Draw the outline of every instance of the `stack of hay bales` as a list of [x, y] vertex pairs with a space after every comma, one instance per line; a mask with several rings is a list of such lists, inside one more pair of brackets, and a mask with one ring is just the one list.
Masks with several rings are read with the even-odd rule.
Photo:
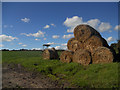
[[106, 63], [113, 62], [114, 57], [113, 53], [109, 47], [108, 43], [107, 42], [100, 34], [100, 33], [90, 26], [89, 25], [81, 24], [83, 25], [79, 25], [75, 27], [74, 32], [74, 38], [70, 38], [72, 39], [68, 40], [67, 47], [69, 51], [65, 51], [61, 53], [60, 59], [62, 62], [66, 62], [70, 63], [71, 62], [75, 62], [79, 63], [83, 65], [87, 65], [91, 63]]
[[56, 52], [55, 48], [51, 48], [53, 49], [45, 49], [42, 54], [42, 57], [45, 59], [58, 59], [59, 57], [57, 51]]

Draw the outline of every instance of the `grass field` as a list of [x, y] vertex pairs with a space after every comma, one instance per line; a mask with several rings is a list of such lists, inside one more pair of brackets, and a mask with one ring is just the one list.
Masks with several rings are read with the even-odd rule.
[[[24, 67], [29, 70], [36, 70], [37, 72], [41, 72], [41, 73], [46, 75], [50, 77], [54, 80], [58, 80], [60, 79], [69, 81], [72, 84], [70, 85], [75, 85], [77, 87], [82, 87], [99, 88], [114, 88], [118, 87], [118, 67], [119, 63], [115, 62], [117, 63], [101, 64], [92, 64], [88, 66], [83, 66], [76, 63], [71, 63], [69, 64], [60, 62], [59, 60], [43, 60], [41, 54], [43, 53], [39, 51], [3, 51], [2, 54], [2, 62], [7, 64], [12, 63], [18, 64], [19, 63]], [[60, 55], [60, 52], [59, 53]], [[38, 65], [35, 65], [36, 64]]]

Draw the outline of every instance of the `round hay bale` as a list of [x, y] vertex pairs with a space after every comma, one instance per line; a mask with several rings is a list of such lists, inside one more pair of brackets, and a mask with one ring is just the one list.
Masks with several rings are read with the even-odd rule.
[[74, 35], [76, 40], [77, 39], [79, 41], [85, 42], [85, 41], [93, 35], [97, 35], [97, 36], [101, 37], [100, 33], [95, 30], [95, 29], [88, 25], [82, 24], [77, 26], [76, 26], [74, 30]]
[[52, 50], [54, 51], [54, 59], [58, 59], [59, 57], [59, 56], [55, 48], [53, 46]]
[[110, 48], [110, 47], [107, 42], [103, 37], [102, 39], [105, 47]]
[[108, 45], [105, 39], [101, 38], [97, 36], [94, 35], [88, 39], [84, 44], [85, 49], [86, 49], [92, 53], [93, 55], [94, 50], [99, 47], [104, 46], [104, 47], [108, 47]]
[[71, 51], [63, 51], [60, 56], [60, 61], [68, 63], [72, 62], [73, 56], [73, 52]]
[[82, 49], [78, 49], [80, 50], [76, 50], [74, 53], [73, 58], [73, 62], [80, 63], [82, 65], [89, 65], [91, 62], [92, 56], [91, 58], [91, 53], [89, 51]]
[[58, 59], [58, 52], [57, 54], [56, 50], [50, 49], [46, 49], [44, 50], [42, 55], [44, 59]]
[[93, 64], [100, 63], [108, 63], [113, 62], [114, 58], [113, 54], [110, 49], [109, 49], [105, 47], [98, 47], [94, 52], [94, 53], [92, 57], [92, 62]]
[[72, 38], [68, 41], [67, 45], [68, 49], [72, 51], [76, 51], [78, 49], [84, 49], [84, 43], [79, 42], [79, 41], [74, 38]]

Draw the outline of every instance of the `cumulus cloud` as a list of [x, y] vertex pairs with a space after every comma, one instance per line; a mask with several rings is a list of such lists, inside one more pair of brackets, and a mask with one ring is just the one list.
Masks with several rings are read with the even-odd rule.
[[50, 42], [48, 43], [47, 44], [53, 45], [58, 43]]
[[7, 25], [3, 25], [4, 29], [5, 28], [9, 27]]
[[59, 35], [53, 35], [52, 38], [56, 39], [60, 37]]
[[88, 23], [85, 23], [93, 27], [94, 28], [98, 28], [96, 27], [100, 24], [100, 20], [96, 19], [92, 19], [86, 22]]
[[13, 25], [10, 25], [10, 28], [13, 28]]
[[82, 18], [83, 17], [73, 16], [74, 17], [70, 18], [67, 17], [64, 23], [64, 25], [66, 25], [68, 27], [73, 27], [81, 23], [83, 23]]
[[67, 48], [67, 46], [56, 46], [55, 49], [57, 50], [62, 49], [66, 50]]
[[36, 38], [36, 39], [34, 40], [39, 41], [41, 40]]
[[28, 46], [24, 44], [25, 45], [21, 45], [24, 47]]
[[106, 23], [102, 22], [98, 28], [99, 31], [102, 32], [109, 30], [111, 27], [112, 26], [108, 23]]
[[44, 38], [45, 41], [47, 38]]
[[116, 25], [114, 29], [115, 30], [120, 30], [120, 25]]
[[76, 26], [83, 23], [82, 18], [83, 17], [73, 16], [72, 18], [68, 18], [68, 16], [64, 22], [64, 25], [70, 28], [66, 31], [69, 32], [73, 32], [73, 30], [75, 27]]
[[28, 18], [24, 18], [20, 20], [24, 22], [27, 23], [31, 20]]
[[0, 47], [4, 47], [4, 45], [2, 44], [0, 44]]
[[60, 46], [56, 46], [55, 49], [58, 50], [62, 48]]
[[112, 37], [108, 37], [107, 40], [108, 43], [116, 40]]
[[63, 38], [66, 39], [73, 37], [74, 37], [74, 34], [69, 34], [67, 35], [63, 35]]
[[54, 26], [56, 25], [52, 23], [49, 25]]
[[41, 50], [41, 48], [32, 48], [32, 50]]
[[104, 22], [102, 22], [98, 19], [91, 19], [87, 21], [83, 21], [82, 17], [74, 16], [71, 18], [69, 18], [67, 17], [63, 24], [68, 27], [67, 32], [69, 33], [73, 32], [74, 28], [78, 25], [83, 24], [87, 24], [91, 26], [101, 32], [108, 31], [111, 27], [112, 26], [108, 23]]
[[15, 37], [9, 36], [2, 34], [4, 35], [0, 35], [0, 42], [5, 41], [9, 42], [19, 38]]
[[3, 28], [13, 28], [13, 25], [3, 25]]
[[67, 43], [62, 43], [64, 44], [60, 44], [63, 46], [67, 46]]
[[39, 30], [37, 33], [31, 33], [27, 34], [25, 33], [21, 33], [21, 35], [29, 36], [38, 37], [44, 37], [45, 32], [43, 32]]
[[20, 45], [24, 43], [18, 43]]
[[49, 27], [51, 26], [48, 25], [44, 26], [44, 29], [51, 28]]

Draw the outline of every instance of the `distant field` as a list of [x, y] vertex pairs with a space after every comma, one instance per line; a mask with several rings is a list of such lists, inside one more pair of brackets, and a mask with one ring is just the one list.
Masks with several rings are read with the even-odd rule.
[[[88, 66], [83, 66], [76, 63], [71, 63], [69, 64], [60, 62], [59, 60], [43, 60], [41, 54], [43, 53], [39, 51], [3, 51], [2, 54], [2, 59], [3, 63], [13, 63], [17, 64], [19, 63], [27, 69], [33, 71], [31, 70], [35, 70], [50, 77], [54, 80], [58, 80], [60, 79], [69, 81], [72, 84], [70, 85], [75, 85], [77, 87], [83, 87], [100, 88], [114, 88], [118, 87], [118, 67], [119, 63], [100, 64], [92, 64]], [[60, 56], [60, 51], [59, 54]], [[35, 65], [36, 64], [38, 65]]]

